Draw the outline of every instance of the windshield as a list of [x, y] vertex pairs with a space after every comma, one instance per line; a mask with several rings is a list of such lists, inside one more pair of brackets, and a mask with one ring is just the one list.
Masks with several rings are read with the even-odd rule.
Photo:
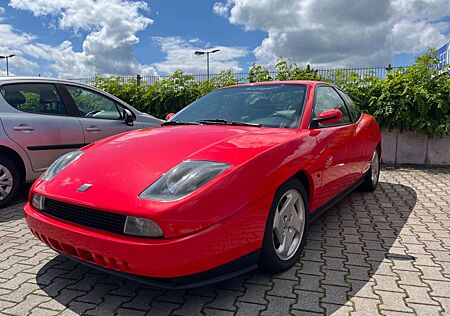
[[271, 84], [265, 85], [241, 86], [217, 90], [212, 92], [192, 103], [176, 115], [172, 117], [170, 121], [179, 123], [184, 122], [195, 122], [215, 124], [222, 124], [227, 122], [234, 123], [247, 123], [250, 125], [283, 128], [298, 128], [302, 112], [307, 88], [305, 85], [293, 84]]

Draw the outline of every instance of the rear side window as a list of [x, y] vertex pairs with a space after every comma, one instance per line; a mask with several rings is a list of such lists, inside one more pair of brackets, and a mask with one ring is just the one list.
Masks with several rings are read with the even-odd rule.
[[351, 122], [350, 117], [344, 102], [335, 89], [329, 86], [317, 86], [316, 98], [313, 115], [313, 117], [317, 117], [321, 113], [325, 111], [337, 109], [341, 111], [344, 116], [338, 124], [343, 124]]
[[0, 91], [3, 97], [9, 105], [20, 111], [31, 113], [55, 115], [66, 115], [67, 111], [56, 88], [53, 84], [39, 83], [26, 83], [22, 84], [13, 84], [1, 86]]
[[361, 116], [361, 111], [351, 98], [347, 95], [341, 91], [339, 89], [339, 93], [344, 100], [347, 106], [347, 107], [351, 114], [354, 122], [358, 121]]

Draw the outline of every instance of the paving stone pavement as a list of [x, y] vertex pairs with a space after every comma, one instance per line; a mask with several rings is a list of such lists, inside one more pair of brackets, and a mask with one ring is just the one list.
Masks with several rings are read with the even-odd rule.
[[306, 246], [298, 263], [290, 270], [277, 275], [270, 275], [257, 271], [214, 285], [188, 290], [164, 290], [153, 288], [90, 269], [59, 256], [36, 239], [27, 229], [21, 209], [26, 196], [25, 191], [18, 203], [0, 211], [0, 315], [227, 315], [450, 315], [450, 169], [383, 168], [379, 188], [373, 193], [354, 192], [312, 224]]

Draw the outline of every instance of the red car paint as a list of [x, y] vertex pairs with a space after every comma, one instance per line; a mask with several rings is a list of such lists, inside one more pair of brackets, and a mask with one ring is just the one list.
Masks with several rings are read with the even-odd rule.
[[[356, 123], [346, 125], [316, 129], [309, 129], [315, 90], [319, 82], [303, 81], [261, 83], [257, 84], [305, 84], [308, 88], [302, 119], [297, 129], [214, 125], [171, 126], [138, 130], [114, 136], [84, 148], [85, 154], [68, 166], [50, 181], [37, 180], [31, 188], [30, 199], [37, 193], [56, 200], [99, 210], [151, 219], [163, 229], [164, 238], [154, 239], [125, 236], [62, 221], [43, 214], [27, 203], [25, 207], [26, 220], [32, 232], [51, 247], [59, 251], [110, 269], [147, 277], [170, 278], [190, 275], [209, 270], [227, 263], [261, 248], [266, 221], [275, 192], [279, 186], [299, 172], [306, 176], [309, 196], [309, 212], [313, 212], [356, 182], [369, 169], [373, 151], [381, 141], [380, 131], [373, 117], [364, 113]], [[225, 162], [233, 166], [190, 195], [177, 201], [165, 202], [147, 200], [137, 197], [141, 192], [171, 168], [188, 159]], [[94, 185], [85, 192], [77, 192], [78, 188], [86, 182]]]

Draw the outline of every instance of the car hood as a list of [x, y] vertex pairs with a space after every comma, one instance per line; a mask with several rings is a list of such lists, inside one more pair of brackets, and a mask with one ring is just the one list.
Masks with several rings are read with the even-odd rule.
[[[78, 188], [83, 184], [92, 184], [91, 188], [82, 195], [83, 202], [94, 205], [106, 205], [97, 195], [107, 196], [108, 195], [123, 196], [126, 201], [136, 197], [147, 187], [169, 170], [185, 160], [208, 160], [228, 163], [232, 165], [231, 170], [238, 167], [253, 157], [273, 147], [283, 143], [299, 135], [299, 130], [287, 129], [206, 125], [194, 125], [192, 126], [173, 126], [142, 129], [114, 136], [88, 147], [80, 158], [73, 162], [51, 181], [41, 181], [40, 186], [47, 195], [75, 201], [81, 198]], [[119, 209], [128, 205], [125, 203], [121, 206], [116, 205]]]

